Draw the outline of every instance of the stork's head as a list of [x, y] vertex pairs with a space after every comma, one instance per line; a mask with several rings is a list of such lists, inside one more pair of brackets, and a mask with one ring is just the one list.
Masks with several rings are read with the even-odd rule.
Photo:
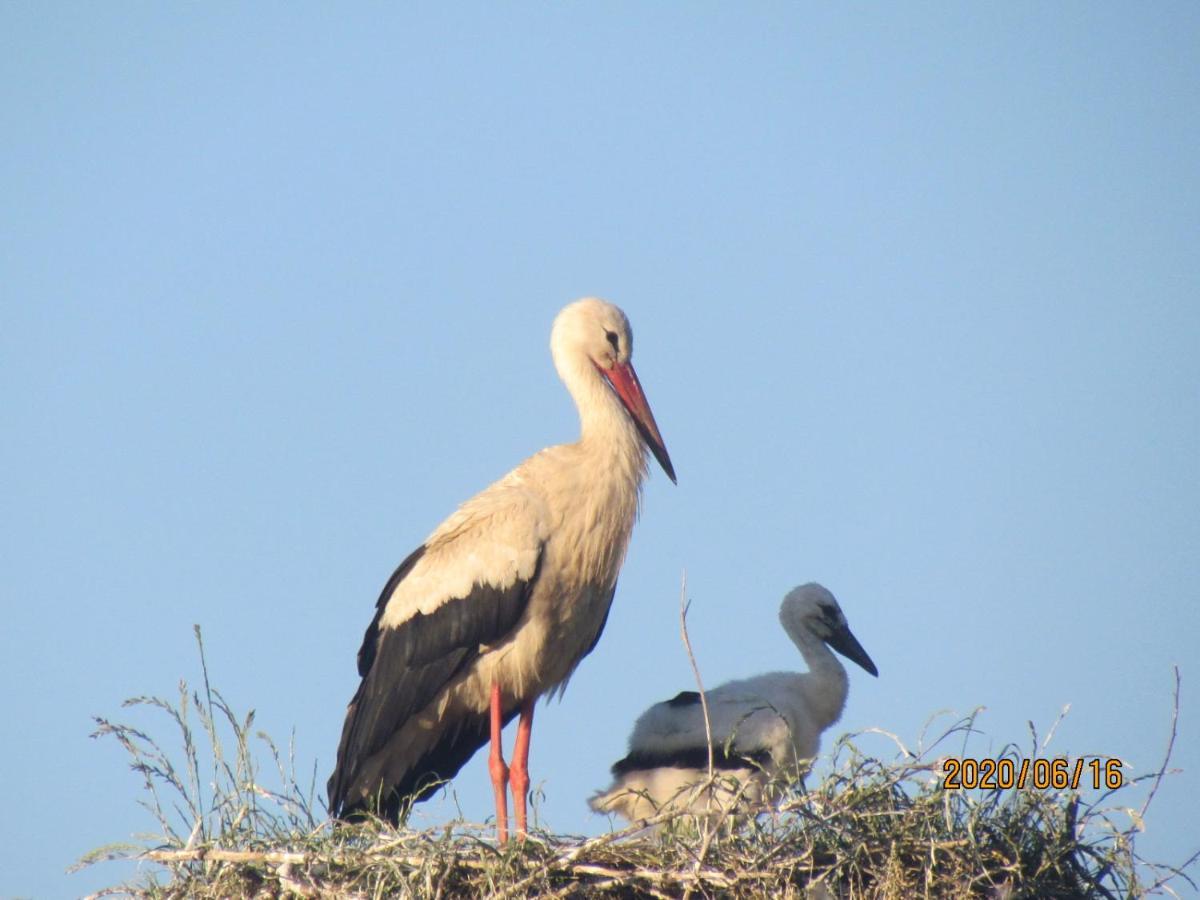
[[551, 336], [551, 348], [556, 367], [564, 381], [571, 388], [579, 377], [588, 378], [598, 374], [616, 396], [636, 427], [641, 437], [672, 481], [676, 480], [673, 468], [662, 438], [631, 361], [633, 337], [628, 319], [619, 307], [597, 298], [584, 298], [564, 307], [555, 319]]
[[792, 636], [802, 632], [808, 632], [824, 642], [832, 649], [855, 663], [874, 676], [879, 675], [876, 666], [849, 628], [847, 621], [832, 593], [819, 584], [809, 583], [795, 588], [784, 598], [779, 614], [781, 623]]

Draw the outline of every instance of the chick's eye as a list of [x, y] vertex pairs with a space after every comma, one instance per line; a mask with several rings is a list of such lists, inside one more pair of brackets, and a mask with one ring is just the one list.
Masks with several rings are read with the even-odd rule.
[[615, 352], [619, 353], [619, 339], [617, 334], [611, 331], [606, 331], [605, 337]]

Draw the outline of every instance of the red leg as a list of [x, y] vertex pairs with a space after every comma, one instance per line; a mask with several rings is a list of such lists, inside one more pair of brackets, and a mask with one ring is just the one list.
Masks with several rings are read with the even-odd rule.
[[528, 774], [528, 758], [534, 706], [535, 700], [529, 700], [521, 706], [519, 723], [513, 751], [513, 762], [510, 775], [516, 821], [517, 833], [524, 838], [526, 833], [527, 815], [527, 799], [530, 780]]
[[501, 736], [503, 722], [499, 684], [493, 683], [491, 688], [490, 703], [490, 745], [489, 770], [494, 791], [496, 810], [496, 825], [498, 842], [503, 845], [508, 841], [507, 789], [509, 778], [509, 769], [503, 758]]

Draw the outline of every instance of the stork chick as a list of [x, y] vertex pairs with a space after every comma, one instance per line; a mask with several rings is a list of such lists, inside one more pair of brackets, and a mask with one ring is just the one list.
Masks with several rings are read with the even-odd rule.
[[793, 589], [782, 601], [779, 620], [809, 666], [807, 673], [774, 672], [725, 683], [706, 693], [712, 739], [715, 784], [707, 786], [709, 753], [700, 695], [690, 690], [650, 707], [639, 717], [630, 736], [627, 756], [612, 765], [613, 784], [588, 801], [596, 812], [615, 813], [632, 822], [667, 811], [718, 815], [762, 804], [769, 784], [800, 779], [818, 753], [821, 734], [841, 717], [848, 693], [848, 674], [830, 647], [877, 677], [877, 668], [853, 634], [834, 596], [820, 584], [810, 583]]

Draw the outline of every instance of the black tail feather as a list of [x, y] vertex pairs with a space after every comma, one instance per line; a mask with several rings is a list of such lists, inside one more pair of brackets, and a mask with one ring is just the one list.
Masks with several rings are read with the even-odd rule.
[[[347, 803], [340, 812], [334, 811], [338, 818], [347, 821], [359, 820], [366, 814], [372, 813], [399, 825], [406, 817], [413, 804], [428, 799], [443, 785], [455, 777], [461, 769], [490, 738], [490, 716], [486, 711], [461, 720], [457, 728], [445, 730], [437, 743], [412, 766], [400, 782], [371, 799]], [[505, 725], [517, 715], [518, 707], [505, 713], [503, 721]]]

